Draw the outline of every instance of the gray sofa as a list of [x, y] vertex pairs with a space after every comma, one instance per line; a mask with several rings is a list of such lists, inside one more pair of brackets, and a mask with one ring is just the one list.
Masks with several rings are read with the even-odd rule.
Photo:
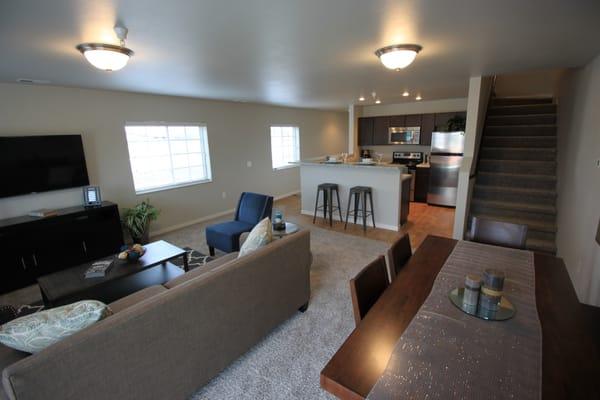
[[186, 399], [264, 337], [274, 328], [308, 305], [310, 294], [309, 272], [311, 263], [309, 231], [300, 231], [270, 244], [238, 260], [235, 252], [209, 263], [205, 268], [195, 269], [161, 286], [150, 287], [110, 304], [116, 314], [34, 355], [28, 355], [0, 345], [0, 361], [3, 388], [0, 397], [19, 400], [52, 399], [76, 400], [89, 399]]

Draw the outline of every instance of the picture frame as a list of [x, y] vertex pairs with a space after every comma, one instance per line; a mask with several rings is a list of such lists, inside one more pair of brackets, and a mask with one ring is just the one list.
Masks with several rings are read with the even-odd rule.
[[87, 207], [95, 207], [100, 206], [102, 202], [100, 189], [99, 186], [87, 186], [83, 188], [84, 206]]

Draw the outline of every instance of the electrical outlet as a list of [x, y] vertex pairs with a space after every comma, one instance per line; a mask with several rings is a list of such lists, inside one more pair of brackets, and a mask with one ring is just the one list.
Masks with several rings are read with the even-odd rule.
[[222, 198], [225, 199], [226, 197], [226, 192], [222, 192]]
[[247, 165], [248, 168], [252, 167], [252, 161], [247, 161], [246, 165]]

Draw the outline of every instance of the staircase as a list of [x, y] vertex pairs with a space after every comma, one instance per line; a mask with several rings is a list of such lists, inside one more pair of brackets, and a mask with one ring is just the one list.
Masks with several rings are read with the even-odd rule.
[[485, 217], [496, 220], [528, 225], [527, 248], [534, 251], [555, 254], [556, 214], [556, 107], [552, 98], [493, 98], [488, 109], [482, 140], [477, 170], [477, 176], [470, 208], [470, 215]]

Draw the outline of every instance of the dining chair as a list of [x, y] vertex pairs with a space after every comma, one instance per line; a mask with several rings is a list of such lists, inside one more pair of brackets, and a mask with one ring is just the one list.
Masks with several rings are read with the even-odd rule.
[[525, 249], [528, 227], [526, 225], [503, 222], [481, 217], [473, 217], [470, 232], [470, 240], [481, 243], [513, 248], [520, 249]]
[[410, 238], [408, 232], [394, 242], [388, 250], [387, 254], [389, 270], [389, 279], [390, 283], [395, 279], [397, 275], [412, 255], [412, 251], [410, 242]]
[[354, 315], [356, 326], [360, 323], [370, 309], [389, 285], [386, 268], [385, 258], [382, 254], [360, 271], [354, 278], [350, 280], [350, 289]]

